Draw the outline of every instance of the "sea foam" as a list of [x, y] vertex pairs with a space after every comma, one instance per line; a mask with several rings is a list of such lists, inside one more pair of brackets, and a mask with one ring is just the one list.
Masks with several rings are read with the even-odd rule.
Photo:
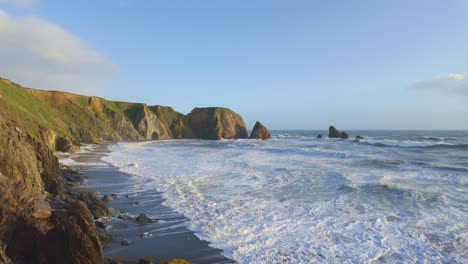
[[[466, 217], [468, 199], [467, 174], [463, 172], [435, 169], [434, 163], [449, 168], [466, 158], [466, 152], [452, 153], [450, 159], [444, 159], [429, 150], [417, 155], [408, 149], [381, 148], [349, 141], [315, 139], [313, 135], [296, 137], [284, 133], [269, 141], [244, 140], [232, 141], [214, 141], [188, 140], [133, 143], [121, 143], [111, 147], [112, 152], [104, 160], [135, 176], [150, 179], [156, 188], [163, 193], [166, 205], [187, 216], [191, 220], [186, 223], [197, 236], [210, 242], [213, 247], [223, 249], [224, 255], [241, 263], [361, 263], [365, 262], [404, 263], [463, 263], [468, 253], [468, 225]], [[405, 146], [404, 140], [398, 144]]]

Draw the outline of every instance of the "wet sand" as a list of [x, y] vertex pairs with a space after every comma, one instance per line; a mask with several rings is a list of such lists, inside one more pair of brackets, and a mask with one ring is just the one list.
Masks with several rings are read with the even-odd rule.
[[[146, 259], [161, 263], [178, 257], [194, 263], [235, 263], [221, 255], [221, 250], [209, 247], [209, 243], [197, 238], [192, 231], [188, 230], [184, 223], [189, 220], [172, 209], [162, 205], [163, 199], [161, 193], [156, 191], [156, 186], [147, 180], [120, 172], [115, 167], [101, 161], [101, 157], [109, 152], [107, 145], [99, 145], [95, 150], [75, 155], [70, 158], [79, 163], [72, 166], [83, 174], [87, 179], [80, 189], [97, 191], [100, 195], [109, 194], [118, 194], [117, 198], [108, 203], [109, 206], [127, 214], [132, 217], [137, 217], [141, 212], [154, 219], [158, 219], [157, 223], [147, 224], [138, 224], [131, 220], [120, 220], [116, 216], [102, 221], [110, 227], [108, 232], [116, 241], [103, 245], [105, 257], [124, 263], [136, 263], [140, 259]], [[120, 241], [127, 241], [129, 246], [122, 246]]]

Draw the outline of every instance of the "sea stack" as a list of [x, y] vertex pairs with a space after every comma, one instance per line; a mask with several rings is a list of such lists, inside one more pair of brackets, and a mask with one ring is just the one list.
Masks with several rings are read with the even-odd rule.
[[209, 139], [214, 140], [248, 138], [248, 133], [245, 124], [241, 116], [229, 109], [220, 107], [210, 107], [206, 108], [195, 108], [186, 116], [188, 125], [192, 133], [192, 138]]
[[250, 135], [249, 139], [263, 139], [261, 140], [271, 139], [271, 135], [270, 133], [265, 126], [263, 126], [258, 120], [255, 124], [253, 129]]
[[328, 137], [331, 138], [335, 138], [348, 139], [349, 137], [349, 135], [345, 132], [344, 131], [342, 132], [338, 131], [334, 126], [330, 126], [329, 129], [329, 133]]

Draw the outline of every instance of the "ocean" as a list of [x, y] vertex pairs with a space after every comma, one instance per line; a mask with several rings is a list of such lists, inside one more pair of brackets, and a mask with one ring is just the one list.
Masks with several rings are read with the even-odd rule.
[[[111, 153], [102, 159], [134, 177], [144, 178], [166, 199], [163, 204], [191, 219], [184, 224], [200, 238], [209, 241], [212, 247], [222, 249], [225, 256], [241, 263], [468, 263], [468, 131], [348, 131], [352, 137], [359, 135], [365, 137], [362, 141], [328, 139], [326, 131], [273, 131], [273, 140], [226, 140], [216, 141], [194, 140], [176, 140], [115, 144], [110, 147]], [[322, 134], [325, 138], [318, 139], [317, 134]]]

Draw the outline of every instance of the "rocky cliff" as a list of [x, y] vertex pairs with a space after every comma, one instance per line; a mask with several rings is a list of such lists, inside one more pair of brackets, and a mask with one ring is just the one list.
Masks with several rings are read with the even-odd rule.
[[66, 195], [68, 191], [60, 176], [58, 161], [49, 148], [21, 129], [16, 121], [10, 118], [4, 101], [0, 99], [0, 224], [0, 263], [103, 263], [103, 259], [101, 247], [90, 212], [84, 204]]
[[67, 187], [61, 175], [57, 158], [53, 155], [53, 151], [78, 152], [80, 143], [95, 143], [103, 141], [138, 140], [153, 140], [183, 138], [218, 139], [234, 139], [247, 137], [247, 130], [243, 120], [239, 115], [226, 108], [197, 108], [187, 115], [176, 112], [170, 107], [111, 101], [96, 97], [90, 97], [55, 91], [47, 91], [25, 88], [6, 79], [0, 79], [0, 263], [100, 263], [104, 262], [100, 243], [88, 205], [82, 202], [87, 200]]
[[109, 101], [102, 98], [83, 96], [64, 92], [48, 91], [24, 88], [5, 79], [0, 79], [0, 98], [4, 103], [8, 112], [17, 123], [22, 128], [34, 138], [45, 143], [53, 150], [68, 151], [76, 151], [75, 145], [79, 143], [94, 143], [104, 141], [135, 140], [150, 140], [184, 138], [219, 139], [223, 138], [228, 139], [247, 138], [247, 130], [241, 116], [226, 108], [195, 108], [188, 116], [177, 112], [170, 107], [162, 106], [149, 106], [145, 104]]

